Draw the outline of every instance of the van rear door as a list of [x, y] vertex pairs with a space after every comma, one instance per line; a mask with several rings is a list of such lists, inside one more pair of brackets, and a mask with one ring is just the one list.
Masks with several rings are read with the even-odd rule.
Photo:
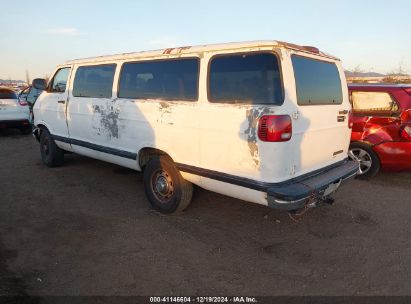
[[296, 99], [298, 110], [293, 116], [293, 141], [297, 144], [295, 156], [295, 175], [300, 175], [332, 164], [347, 158], [351, 130], [349, 126], [349, 117], [351, 109], [344, 75], [338, 61], [331, 59], [314, 56], [294, 54], [291, 57], [294, 72], [296, 88]]

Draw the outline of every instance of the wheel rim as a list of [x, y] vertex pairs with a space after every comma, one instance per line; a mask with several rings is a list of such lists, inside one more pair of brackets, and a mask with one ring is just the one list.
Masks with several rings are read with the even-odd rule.
[[165, 203], [169, 202], [171, 198], [174, 193], [174, 185], [171, 176], [165, 171], [161, 169], [153, 173], [151, 180], [151, 187], [153, 192], [156, 197], [160, 202]]
[[371, 169], [372, 165], [372, 160], [371, 156], [366, 150], [359, 148], [354, 148], [349, 151], [349, 157], [353, 160], [358, 162], [359, 164], [359, 174], [361, 175], [366, 173]]

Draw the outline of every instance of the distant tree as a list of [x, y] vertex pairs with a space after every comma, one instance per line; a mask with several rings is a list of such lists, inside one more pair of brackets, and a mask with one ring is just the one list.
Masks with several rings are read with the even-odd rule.
[[407, 84], [411, 83], [411, 76], [405, 78], [401, 78], [408, 75], [408, 70], [404, 68], [404, 64], [403, 61], [400, 61], [397, 68], [389, 73], [387, 75], [382, 81], [382, 82], [387, 83], [392, 83]]
[[363, 78], [362, 78], [365, 71], [362, 69], [360, 65], [358, 65], [351, 71], [353, 76], [349, 77], [349, 82], [354, 83], [368, 83], [368, 81]]
[[364, 70], [360, 67], [362, 66], [358, 65], [352, 70], [352, 73], [353, 77], [361, 77], [364, 72]]

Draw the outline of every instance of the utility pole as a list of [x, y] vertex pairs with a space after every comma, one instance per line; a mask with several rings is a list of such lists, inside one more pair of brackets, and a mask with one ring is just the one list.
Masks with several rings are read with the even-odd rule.
[[28, 70], [26, 68], [26, 81], [27, 85], [30, 85], [30, 78]]

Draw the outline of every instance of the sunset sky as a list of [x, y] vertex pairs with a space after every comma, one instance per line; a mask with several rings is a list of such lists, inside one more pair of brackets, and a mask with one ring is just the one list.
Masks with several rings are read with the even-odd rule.
[[16, 2], [0, 0], [1, 10], [0, 79], [25, 79], [25, 71], [28, 70], [31, 78], [40, 77], [51, 73], [56, 65], [70, 59], [127, 52], [188, 45], [267, 39], [280, 40], [305, 45], [312, 45], [341, 58], [346, 69], [353, 69], [358, 66], [363, 70], [386, 73], [398, 70], [400, 64], [406, 72], [411, 73], [411, 0], [385, 1], [381, 0], [335, 1], [298, 1], [294, 0], [284, 1], [225, 1], [221, 0], [193, 1], [120, 1], [20, 1]]

